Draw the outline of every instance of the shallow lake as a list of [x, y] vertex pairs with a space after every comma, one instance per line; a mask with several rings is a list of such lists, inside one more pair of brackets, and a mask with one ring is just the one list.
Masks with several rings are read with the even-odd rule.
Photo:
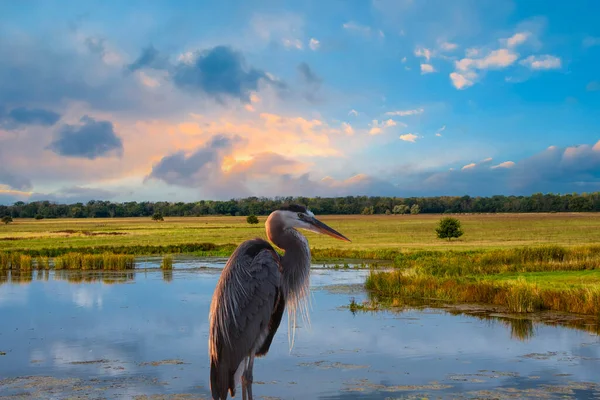
[[[297, 329], [294, 348], [290, 351], [286, 316], [267, 356], [256, 360], [254, 375], [254, 398], [309, 399], [479, 398], [600, 398], [600, 340], [597, 334], [585, 330], [520, 320], [481, 318], [429, 307], [399, 311], [351, 312], [347, 307], [352, 297], [359, 301], [368, 298], [361, 285], [369, 271], [349, 269], [326, 269], [316, 264], [311, 274], [312, 288], [310, 326], [303, 324]], [[0, 322], [0, 396], [19, 398], [174, 398], [209, 398], [207, 345], [209, 303], [224, 260], [178, 259], [171, 274], [157, 269], [160, 259], [148, 258], [137, 264], [145, 271], [126, 273], [37, 272], [24, 276], [0, 277]], [[236, 398], [242, 398], [239, 387]]]

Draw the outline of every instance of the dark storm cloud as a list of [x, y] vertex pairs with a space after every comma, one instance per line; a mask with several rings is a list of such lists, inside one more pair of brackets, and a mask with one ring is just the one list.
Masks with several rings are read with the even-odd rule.
[[31, 189], [32, 185], [29, 179], [23, 177], [6, 170], [6, 166], [0, 164], [0, 184], [8, 186], [15, 190], [27, 190]]
[[7, 111], [0, 108], [0, 128], [9, 129], [13, 129], [22, 126], [30, 125], [51, 126], [60, 120], [61, 116], [57, 113], [49, 110], [35, 108], [17, 107], [7, 112]]
[[185, 90], [202, 92], [218, 100], [222, 100], [223, 96], [233, 97], [245, 102], [250, 102], [250, 93], [257, 90], [261, 80], [274, 84], [279, 84], [271, 79], [264, 71], [247, 66], [242, 54], [226, 46], [218, 46], [209, 50], [197, 51], [190, 62], [184, 61], [179, 62], [174, 69], [173, 78], [174, 84]]
[[215, 181], [222, 177], [221, 166], [221, 162], [223, 155], [242, 139], [238, 136], [230, 137], [223, 135], [217, 135], [204, 145], [188, 156], [182, 151], [177, 152], [162, 158], [158, 163], [154, 165], [151, 172], [146, 179], [151, 178], [164, 181], [169, 184], [191, 187], [198, 187], [210, 181]]
[[143, 48], [141, 55], [132, 63], [127, 66], [127, 69], [132, 72], [143, 68], [158, 69], [165, 69], [169, 67], [167, 57], [163, 56], [154, 46], [150, 46], [144, 49]]
[[98, 121], [86, 115], [81, 118], [81, 125], [64, 125], [59, 131], [56, 138], [47, 148], [62, 156], [92, 159], [108, 155], [113, 152], [120, 154], [123, 149], [122, 141], [114, 131], [113, 124], [109, 121]]
[[320, 77], [316, 75], [316, 74], [310, 67], [307, 63], [303, 62], [298, 65], [297, 69], [301, 76], [304, 81], [309, 84], [315, 84], [320, 85], [322, 81]]

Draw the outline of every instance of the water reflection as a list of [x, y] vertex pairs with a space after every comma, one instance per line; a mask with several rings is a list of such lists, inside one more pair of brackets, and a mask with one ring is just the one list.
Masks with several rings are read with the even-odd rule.
[[[370, 299], [361, 289], [365, 274], [361, 271], [315, 269], [311, 276], [312, 291], [310, 325], [299, 326], [294, 349], [289, 349], [287, 323], [283, 322], [268, 355], [255, 363], [255, 398], [267, 397], [315, 399], [380, 399], [404, 397], [528, 397], [532, 393], [551, 397], [556, 393], [584, 398], [598, 395], [600, 352], [598, 337], [584, 330], [574, 330], [510, 316], [479, 313], [475, 310], [440, 309], [404, 304], [396, 310], [351, 313], [345, 308], [353, 296], [361, 303]], [[28, 377], [18, 381], [0, 381], [0, 392], [10, 396], [52, 390], [57, 397], [128, 398], [140, 396], [185, 394], [208, 397], [208, 314], [211, 297], [220, 272], [217, 268], [166, 271], [112, 272], [50, 271], [48, 280], [35, 280], [25, 285], [0, 285], [0, 352], [0, 377]]]

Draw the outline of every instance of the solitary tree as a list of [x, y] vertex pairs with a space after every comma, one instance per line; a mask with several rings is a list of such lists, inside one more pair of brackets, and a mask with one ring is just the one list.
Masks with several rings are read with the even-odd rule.
[[364, 207], [361, 213], [361, 214], [365, 215], [369, 215], [374, 214], [374, 206], [370, 206], [368, 207]]
[[9, 223], [13, 222], [13, 220], [11, 216], [9, 215], [5, 215], [7, 216], [2, 217], [1, 221], [5, 224], [9, 224]]
[[157, 211], [152, 216], [152, 220], [155, 221], [164, 221], [164, 219], [162, 213]]
[[461, 228], [461, 224], [459, 220], [455, 218], [451, 217], [446, 217], [441, 219], [437, 228], [436, 229], [437, 237], [441, 239], [447, 238], [449, 241], [453, 238], [457, 238], [463, 235], [463, 232]]
[[420, 208], [418, 204], [413, 204], [410, 209], [410, 213], [414, 215], [419, 214], [420, 212]]
[[258, 224], [259, 222], [258, 218], [254, 215], [251, 215], [247, 216], [246, 220], [248, 224]]

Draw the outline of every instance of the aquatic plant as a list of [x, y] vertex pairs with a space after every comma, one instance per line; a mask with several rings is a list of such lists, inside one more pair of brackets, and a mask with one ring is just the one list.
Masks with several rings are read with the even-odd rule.
[[160, 268], [164, 270], [171, 270], [173, 267], [173, 257], [170, 255], [164, 255], [163, 258]]

